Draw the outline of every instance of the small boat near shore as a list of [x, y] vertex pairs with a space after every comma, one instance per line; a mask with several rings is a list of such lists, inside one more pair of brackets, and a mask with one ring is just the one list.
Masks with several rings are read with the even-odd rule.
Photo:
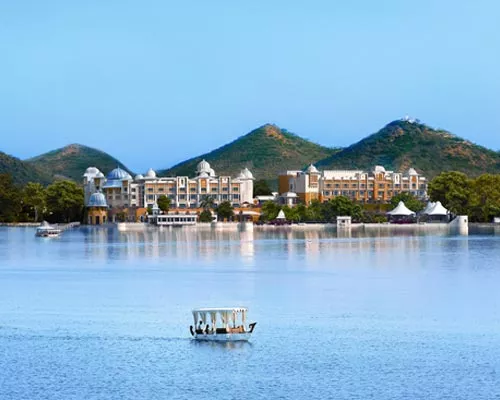
[[51, 238], [55, 237], [59, 237], [62, 231], [61, 229], [51, 226], [47, 221], [43, 221], [42, 223], [36, 230], [35, 236], [38, 237]]
[[257, 322], [251, 323], [246, 328], [246, 317], [249, 309], [243, 307], [226, 307], [222, 308], [200, 308], [192, 310], [194, 325], [189, 326], [191, 334], [195, 340], [204, 341], [220, 341], [224, 342], [237, 341], [249, 341]]

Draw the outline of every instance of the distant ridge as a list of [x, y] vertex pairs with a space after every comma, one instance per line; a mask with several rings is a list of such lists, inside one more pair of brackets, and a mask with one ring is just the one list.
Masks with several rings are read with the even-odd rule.
[[89, 166], [95, 166], [105, 174], [117, 167], [130, 171], [125, 165], [115, 158], [108, 154], [100, 150], [79, 144], [71, 144], [62, 148], [54, 150], [26, 160], [27, 163], [47, 172], [52, 174], [53, 177], [59, 177], [68, 178], [80, 182], [83, 174]]
[[500, 173], [500, 153], [472, 143], [443, 130], [437, 130], [419, 122], [403, 120], [398, 120], [390, 123], [377, 132], [346, 148], [316, 163], [318, 168], [327, 169], [339, 168], [344, 169], [353, 168], [368, 169], [378, 164], [397, 171], [407, 170], [410, 166], [424, 173], [428, 178], [432, 178], [441, 172], [447, 170], [461, 171], [471, 176], [475, 176], [485, 173]]
[[43, 184], [47, 184], [51, 182], [52, 179], [51, 174], [19, 159], [2, 152], [0, 152], [0, 174], [10, 174], [12, 177], [15, 184], [23, 185], [29, 182], [39, 182]]
[[337, 152], [339, 150], [322, 146], [309, 141], [275, 125], [266, 124], [231, 142], [210, 152], [192, 158], [167, 169], [159, 171], [159, 175], [183, 175], [192, 176], [195, 172], [197, 163], [204, 159], [209, 162], [218, 174], [235, 176], [243, 167], [248, 167], [257, 179], [276, 179], [279, 170], [302, 168], [310, 163], [314, 163]]

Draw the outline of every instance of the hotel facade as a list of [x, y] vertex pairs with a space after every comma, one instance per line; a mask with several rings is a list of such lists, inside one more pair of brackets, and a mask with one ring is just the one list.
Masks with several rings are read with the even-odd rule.
[[196, 176], [192, 178], [186, 176], [164, 177], [158, 177], [154, 170], [150, 169], [145, 175], [138, 174], [133, 178], [129, 173], [120, 168], [115, 169], [105, 175], [95, 167], [88, 167], [83, 176], [85, 200], [85, 205], [89, 206], [92, 195], [96, 193], [102, 193], [109, 209], [143, 209], [155, 206], [159, 197], [163, 195], [171, 199], [171, 208], [178, 209], [199, 209], [203, 200], [208, 197], [212, 199], [215, 205], [228, 200], [235, 207], [240, 207], [246, 203], [251, 204], [253, 200], [253, 175], [247, 168], [243, 169], [237, 177], [223, 176], [217, 176], [207, 161], [203, 160], [197, 165]]
[[328, 170], [320, 171], [312, 164], [304, 170], [293, 170], [285, 171], [279, 174], [279, 193], [283, 203], [291, 205], [299, 201], [309, 205], [313, 199], [323, 202], [338, 196], [345, 196], [355, 201], [366, 202], [389, 202], [391, 198], [403, 192], [407, 192], [421, 199], [427, 199], [427, 179], [412, 168], [403, 173], [387, 171], [381, 166], [375, 166], [372, 171], [352, 170]]

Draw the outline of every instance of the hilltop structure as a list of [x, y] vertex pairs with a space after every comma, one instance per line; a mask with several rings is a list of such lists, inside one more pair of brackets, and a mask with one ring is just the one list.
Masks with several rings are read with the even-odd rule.
[[325, 201], [338, 196], [344, 196], [356, 201], [375, 202], [389, 202], [392, 197], [404, 192], [408, 192], [420, 199], [427, 199], [427, 179], [411, 167], [404, 173], [387, 171], [381, 166], [375, 166], [372, 171], [354, 170], [326, 170], [320, 171], [312, 164], [304, 170], [296, 170], [286, 171], [279, 174], [279, 192], [283, 203], [291, 205], [298, 201], [308, 204], [313, 200]]
[[104, 177], [103, 173], [94, 167], [88, 167], [83, 176], [83, 180], [86, 206], [90, 207], [90, 200], [94, 193], [101, 192], [110, 210], [109, 221], [113, 222], [117, 213], [126, 211], [128, 220], [138, 220], [139, 215], [143, 215], [146, 208], [155, 206], [159, 197], [163, 195], [171, 199], [171, 208], [184, 209], [196, 209], [201, 207], [203, 201], [208, 198], [212, 199], [215, 205], [228, 200], [235, 207], [239, 207], [246, 203], [251, 204], [253, 200], [253, 175], [248, 168], [244, 168], [237, 177], [233, 178], [229, 176], [217, 176], [214, 170], [207, 161], [203, 160], [197, 166], [195, 178], [189, 178], [188, 176], [158, 177], [153, 169], [149, 169], [145, 175], [138, 174], [133, 178], [129, 173], [120, 168], [115, 168]]

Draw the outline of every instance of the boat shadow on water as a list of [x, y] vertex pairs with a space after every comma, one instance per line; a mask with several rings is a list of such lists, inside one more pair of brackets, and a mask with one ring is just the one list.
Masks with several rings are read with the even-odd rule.
[[248, 341], [208, 341], [192, 339], [190, 341], [192, 346], [203, 348], [218, 348], [222, 349], [233, 350], [247, 348], [252, 348], [253, 344]]

